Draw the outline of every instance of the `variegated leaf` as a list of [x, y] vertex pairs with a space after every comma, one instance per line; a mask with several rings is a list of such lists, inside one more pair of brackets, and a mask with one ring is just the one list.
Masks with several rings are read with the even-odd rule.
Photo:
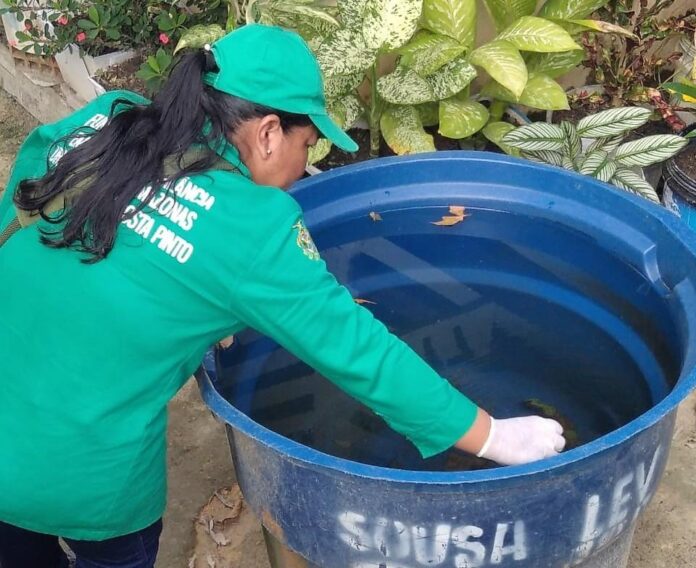
[[543, 150], [558, 151], [562, 150], [564, 141], [564, 135], [563, 131], [559, 126], [542, 122], [538, 122], [522, 126], [512, 131], [502, 138], [504, 143], [522, 150], [535, 152]]
[[484, 45], [473, 51], [470, 56], [470, 63], [484, 68], [492, 78], [509, 90], [517, 97], [521, 96], [527, 83], [528, 75], [525, 63], [518, 49], [506, 41], [498, 40]]
[[[364, 112], [363, 106], [359, 98], [353, 94], [349, 94], [329, 102], [327, 106], [327, 112], [337, 125], [344, 130], [348, 130]], [[332, 145], [331, 142], [324, 138], [320, 138], [317, 143], [308, 151], [308, 163], [313, 164], [324, 159], [329, 152]]]
[[580, 65], [585, 57], [584, 51], [577, 50], [554, 53], [534, 53], [530, 54], [526, 61], [527, 69], [529, 73], [542, 73], [554, 79], [559, 77], [574, 69]]
[[466, 47], [450, 37], [424, 30], [420, 30], [405, 46], [396, 51], [401, 55], [400, 64], [411, 68], [422, 76], [427, 76], [435, 72], [445, 64], [462, 54]]
[[482, 130], [483, 135], [491, 142], [495, 144], [503, 150], [507, 155], [520, 156], [520, 150], [506, 144], [502, 141], [504, 136], [516, 128], [516, 127], [509, 123], [505, 122], [490, 122]]
[[324, 20], [313, 18], [304, 18], [296, 17], [292, 26], [291, 29], [296, 29], [300, 35], [307, 40], [315, 40], [327, 37], [336, 30], [338, 26], [332, 24]]
[[417, 109], [412, 106], [403, 106], [389, 106], [381, 116], [380, 125], [384, 139], [393, 151], [400, 155], [431, 151], [435, 151], [433, 137], [424, 131]]
[[597, 150], [586, 155], [580, 167], [579, 173], [593, 177], [601, 181], [608, 182], [613, 176], [617, 168], [616, 164], [607, 153], [601, 150]]
[[463, 98], [454, 97], [440, 102], [439, 125], [439, 133], [448, 138], [458, 139], [467, 138], [482, 129], [488, 121], [489, 117], [489, 113], [487, 108], [481, 104], [472, 100]]
[[495, 81], [494, 80], [490, 80], [481, 88], [480, 93], [482, 97], [493, 100], [503, 101], [509, 103], [514, 104], [519, 102], [519, 97], [517, 97], [510, 91]]
[[308, 5], [297, 4], [281, 2], [276, 2], [271, 5], [272, 10], [294, 15], [300, 16], [304, 19], [319, 19], [336, 28], [340, 26], [340, 23], [331, 15], [321, 8]]
[[350, 129], [363, 114], [365, 109], [359, 97], [353, 94], [349, 94], [340, 98], [335, 104], [337, 112], [342, 120], [338, 123], [341, 128], [345, 130]]
[[417, 104], [434, 101], [434, 93], [428, 81], [411, 69], [399, 65], [393, 72], [387, 75], [380, 77], [377, 82], [377, 90], [379, 94], [385, 101], [395, 104]]
[[365, 7], [362, 30], [364, 39], [368, 48], [393, 50], [403, 46], [415, 33], [421, 15], [422, 5], [422, 0], [368, 0]]
[[324, 82], [325, 95], [326, 99], [334, 99], [343, 95], [349, 93], [358, 87], [364, 79], [364, 72], [359, 72], [348, 75], [334, 75], [327, 78]]
[[617, 35], [622, 35], [630, 38], [637, 42], [641, 40], [634, 33], [620, 26], [599, 20], [583, 19], [570, 19], [569, 22], [585, 29], [589, 29], [603, 33], [609, 33]]
[[522, 157], [540, 163], [550, 164], [559, 167], [563, 167], [563, 155], [559, 152], [544, 150], [540, 151], [532, 152], [522, 152]]
[[344, 28], [355, 30], [353, 31], [361, 30], [364, 16], [365, 8], [369, 0], [336, 0], [340, 18]]
[[218, 39], [224, 36], [226, 32], [221, 26], [216, 24], [206, 25], [198, 24], [185, 31], [179, 40], [175, 49], [174, 54], [185, 48], [190, 48], [201, 49], [204, 45], [213, 43]]
[[562, 167], [567, 170], [572, 171], [577, 171], [578, 169], [574, 161], [570, 158], [566, 156], [562, 156]]
[[483, 0], [494, 22], [496, 29], [498, 32], [506, 28], [520, 17], [533, 15], [537, 4], [536, 0]]
[[317, 54], [317, 59], [325, 77], [336, 75], [346, 75], [364, 71], [376, 61], [377, 50], [369, 49], [365, 44], [361, 33], [348, 29], [341, 28], [329, 36], [321, 45]]
[[459, 57], [445, 65], [435, 73], [426, 78], [427, 81], [431, 88], [436, 100], [442, 100], [450, 97], [460, 92], [471, 83], [477, 74], [476, 70], [468, 61], [465, 57]]
[[606, 138], [597, 138], [588, 146], [587, 151], [588, 153], [597, 150], [602, 150], [608, 153], [611, 153], [617, 149], [625, 137], [625, 135], [618, 135], [618, 136]]
[[580, 120], [577, 126], [578, 134], [583, 138], [600, 138], [612, 137], [623, 133], [638, 127], [646, 123], [652, 114], [651, 110], [639, 107], [620, 107], [600, 112], [586, 117]]
[[594, 12], [608, 3], [610, 0], [548, 0], [540, 11], [539, 16], [551, 18], [564, 19], [585, 18], [589, 16]]
[[532, 16], [526, 16], [519, 19], [498, 35], [497, 39], [507, 41], [520, 50], [538, 52], [558, 52], [582, 49], [562, 27], [545, 19]]
[[612, 178], [611, 183], [617, 187], [641, 196], [657, 204], [661, 203], [654, 188], [638, 174], [630, 169], [619, 167]]
[[425, 127], [438, 125], [439, 121], [439, 102], [429, 102], [417, 105], [416, 106], [422, 123]]
[[330, 152], [332, 147], [332, 143], [328, 139], [320, 138], [315, 145], [309, 148], [308, 152], [308, 156], [307, 163], [311, 165], [315, 164], [326, 158]]
[[645, 137], [641, 139], [623, 144], [616, 149], [615, 158], [620, 165], [627, 166], [646, 166], [663, 161], [673, 156], [677, 153], [690, 142], [682, 137], [674, 135], [655, 135]]
[[472, 46], [475, 39], [477, 16], [477, 9], [476, 0], [423, 0], [423, 9], [422, 26], [431, 31], [448, 36], [456, 40], [467, 48]]
[[528, 107], [546, 110], [564, 110], [569, 108], [567, 96], [564, 90], [556, 81], [545, 75], [541, 74], [534, 74], [529, 77], [527, 84], [522, 94], [519, 99], [520, 103]]
[[563, 153], [572, 159], [574, 159], [580, 155], [582, 151], [582, 144], [575, 125], [567, 121], [562, 121], [560, 125], [566, 137], [564, 144], [564, 148]]

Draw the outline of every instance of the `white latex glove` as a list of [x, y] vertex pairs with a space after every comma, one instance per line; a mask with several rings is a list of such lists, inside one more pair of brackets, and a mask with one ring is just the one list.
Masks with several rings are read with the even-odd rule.
[[487, 440], [477, 456], [492, 460], [502, 465], [518, 465], [554, 456], [563, 450], [566, 442], [562, 435], [563, 427], [557, 421], [537, 416], [527, 416], [507, 419], [491, 419], [491, 426]]

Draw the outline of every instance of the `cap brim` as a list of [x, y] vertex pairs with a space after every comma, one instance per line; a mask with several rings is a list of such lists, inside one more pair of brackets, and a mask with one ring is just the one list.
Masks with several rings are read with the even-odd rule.
[[358, 149], [358, 144], [349, 136], [326, 114], [312, 114], [310, 118], [319, 131], [330, 141], [343, 150], [350, 152], [356, 152]]

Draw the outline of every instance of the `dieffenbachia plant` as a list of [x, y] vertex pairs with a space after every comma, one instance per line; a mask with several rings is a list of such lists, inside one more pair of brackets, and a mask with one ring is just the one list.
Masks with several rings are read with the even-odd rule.
[[645, 124], [651, 117], [653, 111], [640, 107], [619, 107], [587, 116], [579, 121], [577, 125], [564, 121], [557, 125], [544, 122], [537, 122], [514, 129], [503, 136], [501, 141], [504, 149], [514, 148], [521, 152], [522, 156], [534, 161], [550, 164], [590, 176], [659, 203], [655, 190], [643, 177], [641, 168], [666, 160], [680, 151], [689, 141], [683, 137], [674, 135], [655, 135], [625, 142], [625, 138], [630, 131]]
[[[477, 47], [475, 40], [478, 17], [476, 0], [337, 0], [340, 26], [315, 48], [327, 82], [327, 94], [333, 117], [347, 129], [359, 117], [363, 107], [371, 132], [371, 155], [377, 155], [381, 133], [391, 148], [399, 154], [434, 150], [433, 138], [423, 128], [439, 124], [440, 134], [455, 139], [466, 138], [485, 128], [484, 134], [498, 141], [512, 126], [499, 122], [507, 103], [518, 103], [537, 109], [555, 110], [567, 108], [567, 96], [555, 78], [576, 67], [583, 60], [583, 51], [570, 34], [590, 28], [599, 28], [602, 23], [584, 19], [609, 0], [548, 0], [536, 15], [537, 0], [483, 0], [496, 26], [497, 34], [493, 40]], [[381, 55], [397, 56], [396, 67], [391, 73], [378, 77]], [[491, 78], [479, 93], [473, 93], [472, 83], [482, 69]], [[367, 76], [371, 85], [369, 100], [364, 103], [355, 90]], [[328, 151], [329, 143], [322, 143], [314, 153], [313, 159], [321, 158]], [[479, 101], [487, 97], [492, 103], [487, 107]]]

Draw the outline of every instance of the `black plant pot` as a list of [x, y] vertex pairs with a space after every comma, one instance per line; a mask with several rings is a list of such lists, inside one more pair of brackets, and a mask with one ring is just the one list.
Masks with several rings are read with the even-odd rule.
[[[663, 205], [679, 216], [692, 228], [696, 231], [696, 179], [680, 165], [675, 156], [666, 161], [663, 168], [663, 175], [665, 183], [663, 194]], [[696, 163], [696, 139], [693, 139], [689, 145], [680, 152], [679, 156], [686, 154]]]

